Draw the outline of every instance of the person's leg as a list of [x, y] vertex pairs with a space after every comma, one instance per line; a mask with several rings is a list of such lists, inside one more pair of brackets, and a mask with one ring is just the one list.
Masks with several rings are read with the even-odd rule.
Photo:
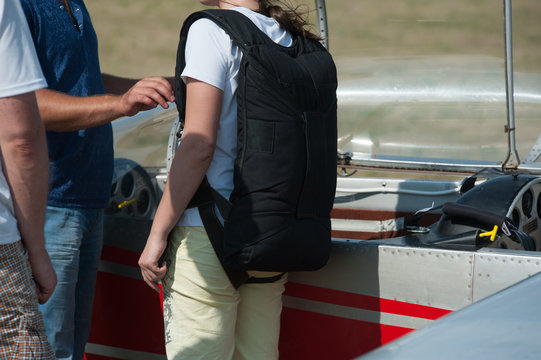
[[204, 229], [200, 227], [176, 227], [170, 237], [166, 257], [168, 264], [168, 272], [163, 282], [164, 294], [164, 318], [167, 356], [169, 360], [178, 359], [194, 359], [224, 360], [231, 359], [234, 349], [234, 339], [238, 293], [231, 284], [216, 256]]
[[273, 283], [261, 284], [253, 284], [247, 283], [239, 287], [240, 299], [237, 312], [237, 321], [235, 341], [235, 351], [233, 359], [238, 360], [278, 360], [278, 346], [280, 327], [280, 318], [282, 307], [282, 294], [284, 290], [287, 279], [287, 273], [281, 279]]
[[84, 224], [84, 236], [81, 242], [79, 260], [79, 272], [75, 296], [74, 335], [74, 346], [73, 359], [83, 359], [85, 346], [90, 332], [94, 294], [96, 285], [96, 280], [103, 242], [103, 210], [89, 209], [82, 210], [86, 220]]
[[46, 336], [42, 316], [38, 309], [38, 300], [34, 282], [32, 278], [32, 271], [25, 251], [21, 241], [10, 244], [0, 245], [0, 359], [32, 360], [39, 359], [54, 359], [54, 354]]
[[58, 282], [54, 292], [46, 304], [38, 306], [43, 315], [48, 339], [54, 349], [57, 359], [72, 359], [73, 353], [75, 305], [75, 292], [78, 279], [79, 261], [79, 250], [83, 235], [80, 212], [76, 209], [72, 209], [52, 207], [47, 207], [45, 227], [45, 245], [58, 278]]

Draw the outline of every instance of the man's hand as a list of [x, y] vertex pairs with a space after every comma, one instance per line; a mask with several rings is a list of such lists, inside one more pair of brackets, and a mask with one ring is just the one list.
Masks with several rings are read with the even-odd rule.
[[141, 111], [148, 110], [156, 107], [160, 105], [166, 110], [169, 106], [168, 102], [174, 101], [173, 89], [169, 81], [162, 77], [148, 77], [139, 81], [125, 93], [120, 97], [120, 108], [122, 113], [127, 116], [132, 116]]
[[52, 294], [57, 284], [57, 276], [54, 270], [47, 252], [43, 246], [34, 250], [27, 249], [29, 261], [31, 266], [38, 297], [38, 302], [41, 304], [45, 304]]
[[140, 80], [136, 80], [104, 75], [103, 78], [107, 94], [88, 96], [73, 96], [60, 92], [47, 89], [41, 89], [36, 92], [41, 116], [47, 130], [59, 132], [76, 131], [102, 125], [122, 117], [135, 115], [140, 111], [152, 109], [160, 105], [167, 110], [169, 103], [175, 100], [171, 81], [162, 77], [151, 77]]

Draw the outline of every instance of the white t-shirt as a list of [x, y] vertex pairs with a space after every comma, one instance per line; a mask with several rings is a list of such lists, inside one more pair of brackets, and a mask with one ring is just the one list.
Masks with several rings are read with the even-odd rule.
[[[34, 45], [19, 0], [0, 0], [0, 98], [24, 94], [48, 86], [44, 78], [36, 55]], [[0, 156], [0, 244], [8, 244], [21, 240], [14, 214], [12, 199], [8, 185], [3, 172], [1, 158]]]
[[[228, 199], [233, 187], [233, 174], [234, 162], [237, 151], [236, 145], [237, 139], [237, 107], [236, 94], [238, 82], [238, 75], [242, 54], [241, 50], [234, 44], [228, 34], [211, 20], [207, 19], [200, 19], [193, 23], [188, 33], [185, 54], [186, 66], [181, 75], [184, 81], [189, 77], [207, 83], [220, 89], [224, 92], [216, 147], [213, 159], [207, 172], [207, 177], [211, 186]], [[280, 27], [276, 20], [242, 7], [236, 7], [231, 10], [240, 12], [249, 18], [252, 22], [275, 42], [283, 46], [291, 46], [293, 42], [291, 34]], [[193, 208], [185, 211], [178, 224], [186, 226], [203, 226], [197, 208]]]

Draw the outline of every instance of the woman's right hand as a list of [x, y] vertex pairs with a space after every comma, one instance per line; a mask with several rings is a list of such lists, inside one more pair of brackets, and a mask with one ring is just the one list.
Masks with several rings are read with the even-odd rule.
[[160, 293], [160, 287], [158, 286], [158, 282], [163, 279], [167, 271], [167, 266], [165, 260], [159, 265], [159, 261], [165, 250], [167, 243], [167, 235], [154, 235], [151, 233], [148, 239], [145, 247], [140, 257], [138, 264], [141, 269], [142, 276], [147, 285], [157, 292]]

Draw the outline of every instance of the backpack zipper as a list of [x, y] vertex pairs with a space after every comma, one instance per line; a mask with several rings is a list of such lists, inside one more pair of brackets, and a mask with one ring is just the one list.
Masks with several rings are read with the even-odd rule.
[[[243, 117], [243, 137], [242, 141], [243, 145], [243, 149], [239, 159], [239, 167], [237, 177], [239, 177], [242, 171], [244, 163], [246, 151], [247, 143], [247, 105], [244, 100]], [[242, 93], [245, 98], [246, 96], [246, 72], [248, 65], [248, 61], [243, 61], [242, 65], [244, 69], [243, 70], [244, 73], [242, 86]], [[239, 99], [237, 94], [237, 104]], [[237, 156], [239, 155], [238, 153], [239, 149], [237, 149]], [[237, 138], [238, 136], [238, 128], [237, 130]]]

